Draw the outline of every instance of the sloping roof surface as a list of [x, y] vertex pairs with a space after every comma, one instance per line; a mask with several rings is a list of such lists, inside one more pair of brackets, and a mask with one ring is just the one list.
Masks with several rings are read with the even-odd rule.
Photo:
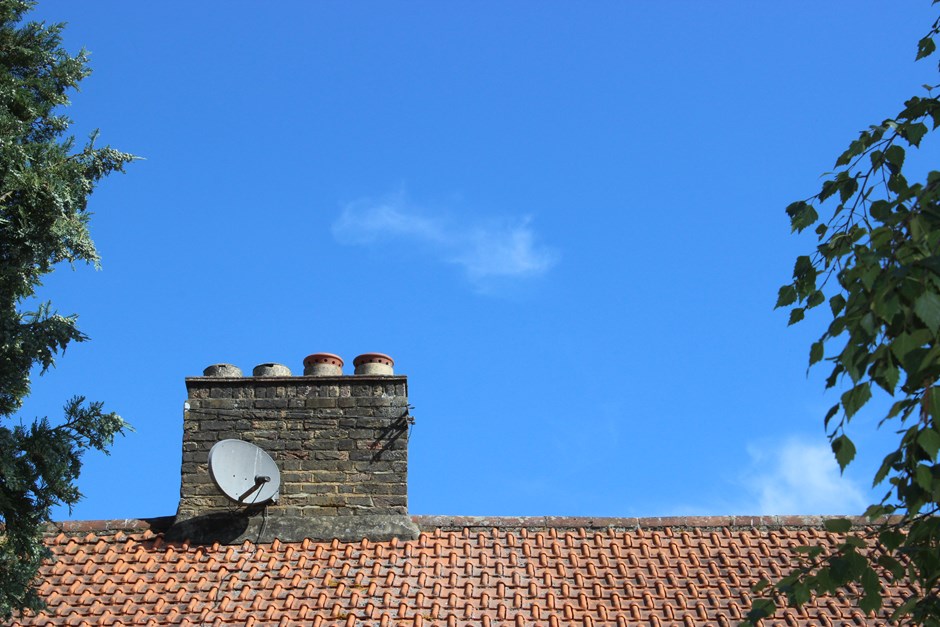
[[[423, 532], [417, 541], [304, 542], [204, 546], [165, 542], [162, 533], [168, 519], [66, 523], [47, 537], [56, 560], [43, 568], [42, 594], [49, 605], [46, 613], [13, 621], [22, 625], [547, 625], [681, 625], [735, 625], [748, 610], [751, 586], [763, 576], [778, 577], [791, 565], [791, 548], [803, 544], [831, 545], [837, 539], [822, 529], [819, 519], [787, 518], [571, 519], [533, 518], [501, 519], [414, 517]], [[770, 625], [883, 625], [889, 610], [881, 617], [865, 617], [844, 597], [817, 601], [802, 611], [780, 611]], [[902, 601], [903, 591], [888, 589], [886, 602], [894, 607]]]

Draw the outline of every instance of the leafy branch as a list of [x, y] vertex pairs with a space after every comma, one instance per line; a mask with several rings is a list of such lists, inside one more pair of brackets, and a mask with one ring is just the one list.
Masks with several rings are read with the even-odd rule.
[[[873, 526], [861, 533], [850, 533], [851, 522], [842, 518], [826, 522], [830, 531], [847, 535], [830, 553], [819, 547], [802, 547], [802, 561], [791, 574], [772, 585], [762, 581], [760, 588], [782, 595], [790, 606], [801, 606], [816, 595], [831, 594], [850, 585], [860, 586], [859, 608], [866, 613], [882, 610], [882, 583], [903, 581], [913, 593], [892, 615], [893, 620], [940, 625], [940, 507], [940, 344], [940, 172], [930, 171], [922, 182], [912, 182], [903, 174], [908, 150], [919, 148], [928, 134], [940, 125], [940, 97], [935, 86], [924, 85], [927, 94], [909, 99], [897, 115], [867, 129], [841, 154], [817, 193], [786, 208], [794, 233], [815, 226], [817, 244], [811, 255], [797, 257], [792, 281], [779, 289], [776, 306], [789, 308], [789, 325], [802, 321], [807, 311], [828, 302], [831, 322], [809, 351], [809, 367], [825, 362], [831, 366], [824, 387], [847, 387], [823, 419], [835, 458], [843, 471], [856, 455], [856, 448], [847, 431], [852, 419], [872, 398], [876, 388], [896, 399], [879, 424], [893, 423], [899, 436], [897, 448], [886, 455], [872, 482], [875, 487], [887, 481], [889, 487], [880, 503], [870, 506], [864, 513]], [[776, 611], [776, 601], [766, 596], [754, 603], [745, 624], [754, 624]], [[917, 60], [929, 57], [936, 51], [935, 38], [940, 32], [940, 18], [917, 45]], [[820, 222], [819, 208], [835, 205], [827, 222]]]

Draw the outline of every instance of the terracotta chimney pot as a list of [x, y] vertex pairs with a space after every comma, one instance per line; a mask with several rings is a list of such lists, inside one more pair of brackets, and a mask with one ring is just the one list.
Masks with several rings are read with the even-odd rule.
[[342, 370], [344, 362], [339, 356], [329, 353], [314, 353], [304, 358], [303, 363], [305, 376], [342, 376]]
[[370, 375], [389, 376], [394, 374], [393, 368], [394, 362], [390, 356], [379, 353], [367, 353], [357, 356], [353, 361], [356, 375]]

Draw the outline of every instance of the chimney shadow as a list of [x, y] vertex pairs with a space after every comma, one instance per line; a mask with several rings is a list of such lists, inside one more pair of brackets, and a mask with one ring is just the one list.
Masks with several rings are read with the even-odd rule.
[[248, 529], [251, 517], [260, 512], [263, 506], [257, 506], [238, 511], [213, 513], [203, 515], [176, 522], [166, 531], [166, 539], [172, 541], [178, 541], [189, 540], [191, 544], [210, 544], [217, 542], [224, 544], [229, 544], [243, 537]]
[[394, 422], [383, 428], [378, 432], [377, 436], [370, 446], [370, 450], [374, 451], [371, 460], [373, 462], [381, 460], [383, 453], [393, 448], [394, 443], [401, 438], [407, 431], [410, 425], [414, 424], [414, 418], [406, 411]]

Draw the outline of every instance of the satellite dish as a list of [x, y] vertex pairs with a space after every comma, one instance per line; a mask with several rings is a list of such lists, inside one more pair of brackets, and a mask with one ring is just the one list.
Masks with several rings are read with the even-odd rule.
[[257, 504], [276, 499], [280, 484], [280, 474], [276, 464], [269, 454], [254, 444], [236, 439], [225, 439], [214, 444], [209, 452], [208, 463], [210, 475], [220, 490], [230, 499], [242, 504]]

